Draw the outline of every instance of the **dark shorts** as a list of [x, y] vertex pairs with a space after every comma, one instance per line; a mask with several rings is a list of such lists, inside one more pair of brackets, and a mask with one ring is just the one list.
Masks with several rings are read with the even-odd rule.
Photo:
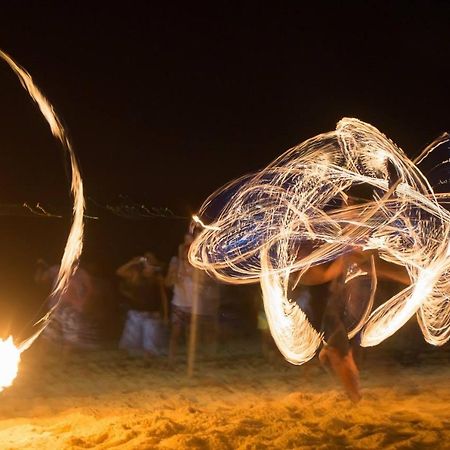
[[191, 320], [192, 314], [190, 310], [187, 310], [179, 307], [175, 305], [172, 305], [172, 315], [171, 320], [173, 325], [178, 325], [184, 327], [189, 326], [191, 322]]

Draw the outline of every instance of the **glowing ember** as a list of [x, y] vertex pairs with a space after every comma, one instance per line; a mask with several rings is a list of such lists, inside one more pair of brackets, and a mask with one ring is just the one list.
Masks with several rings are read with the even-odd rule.
[[[356, 119], [344, 118], [338, 124], [335, 131], [316, 136], [289, 150], [264, 169], [252, 176], [247, 176], [229, 184], [209, 197], [199, 212], [199, 217], [216, 217], [215, 221], [204, 228], [191, 247], [189, 257], [192, 264], [225, 282], [238, 283], [261, 282], [264, 304], [271, 332], [281, 352], [291, 363], [300, 364], [312, 358], [323, 338], [312, 326], [299, 306], [288, 298], [290, 274], [304, 275], [309, 268], [330, 261], [356, 249], [377, 251], [381, 264], [390, 263], [391, 267], [403, 266], [410, 278], [410, 285], [371, 313], [375, 284], [371, 292], [370, 308], [361, 320], [349, 333], [350, 337], [361, 329], [363, 346], [376, 345], [393, 334], [415, 314], [427, 342], [440, 346], [450, 339], [450, 214], [440, 203], [449, 200], [450, 194], [436, 194], [418, 166], [437, 146], [449, 139], [445, 134], [426, 148], [415, 164], [403, 152], [374, 127]], [[368, 195], [354, 204], [348, 202], [349, 197], [358, 197], [357, 190], [362, 188]], [[197, 217], [194, 221], [202, 225], [201, 219]]]
[[0, 339], [0, 391], [7, 387], [11, 386], [18, 373], [18, 368], [20, 360], [20, 351], [14, 344], [11, 336], [4, 340]]

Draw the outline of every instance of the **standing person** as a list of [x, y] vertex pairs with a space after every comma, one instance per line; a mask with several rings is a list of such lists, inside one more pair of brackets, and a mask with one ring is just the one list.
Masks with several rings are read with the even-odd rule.
[[[42, 334], [43, 341], [61, 346], [65, 354], [76, 349], [95, 349], [98, 345], [98, 329], [95, 319], [90, 313], [90, 303], [92, 299], [93, 290], [92, 281], [89, 274], [80, 266], [72, 276], [66, 290], [58, 297], [50, 296], [48, 300], [48, 309], [52, 309], [59, 300], [59, 304], [52, 314], [52, 318]], [[60, 269], [59, 265], [50, 266], [40, 259], [35, 275], [35, 281], [46, 288], [49, 292], [53, 289]]]
[[172, 363], [175, 358], [179, 340], [180, 340], [183, 331], [187, 337], [191, 320], [193, 305], [194, 295], [197, 295], [196, 290], [196, 286], [194, 274], [195, 270], [190, 264], [188, 260], [188, 254], [189, 248], [193, 241], [193, 236], [187, 233], [184, 237], [184, 241], [179, 247], [177, 256], [172, 257], [166, 279], [166, 285], [173, 288], [173, 295], [171, 304], [172, 310], [171, 330], [169, 346], [169, 359]]
[[195, 347], [198, 340], [201, 340], [203, 350], [210, 354], [214, 354], [217, 346], [218, 332], [218, 315], [220, 300], [220, 286], [201, 270], [196, 269], [189, 263], [188, 256], [189, 248], [193, 241], [193, 236], [187, 232], [184, 237], [184, 242], [178, 247], [178, 255], [171, 259], [165, 285], [173, 288], [173, 295], [171, 304], [172, 310], [171, 333], [169, 347], [169, 361], [174, 362], [180, 338], [184, 333], [187, 343], [189, 335], [191, 338], [191, 344]]
[[196, 315], [198, 332], [198, 340], [201, 344], [201, 350], [207, 355], [212, 356], [216, 354], [219, 329], [219, 324], [220, 288], [219, 284], [216, 282], [203, 271], [197, 272], [197, 300], [193, 306], [192, 314]]
[[153, 253], [149, 252], [141, 257], [136, 257], [119, 268], [115, 273], [122, 279], [121, 288], [122, 294], [126, 297], [129, 309], [121, 338], [119, 344], [119, 348], [131, 351], [142, 351], [148, 355], [160, 355], [164, 352], [162, 339], [163, 327], [162, 323], [167, 321], [167, 299], [161, 269], [161, 265]]
[[109, 279], [104, 272], [102, 266], [96, 262], [91, 261], [84, 266], [91, 279], [92, 289], [91, 299], [86, 312], [98, 322], [100, 338], [105, 342], [111, 342], [117, 340], [118, 335], [122, 330], [122, 323], [117, 294], [113, 286], [112, 280]]

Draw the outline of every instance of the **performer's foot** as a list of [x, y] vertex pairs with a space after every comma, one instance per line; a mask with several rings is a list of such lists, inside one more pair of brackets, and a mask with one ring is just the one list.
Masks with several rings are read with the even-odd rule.
[[338, 377], [351, 401], [357, 403], [361, 398], [359, 387], [359, 372], [354, 361], [352, 351], [351, 349], [345, 356], [342, 356], [338, 350], [330, 346], [324, 346], [319, 355], [319, 359], [322, 365], [329, 369]]

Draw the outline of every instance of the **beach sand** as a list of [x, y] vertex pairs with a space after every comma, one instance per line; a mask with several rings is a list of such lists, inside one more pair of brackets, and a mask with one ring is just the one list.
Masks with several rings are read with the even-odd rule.
[[220, 352], [216, 358], [199, 360], [193, 378], [186, 377], [186, 363], [182, 360], [173, 368], [169, 368], [164, 358], [149, 360], [128, 357], [116, 351], [102, 351], [72, 356], [65, 360], [57, 355], [47, 355], [44, 361], [33, 356], [33, 348], [23, 362], [15, 384], [0, 394], [0, 449], [225, 449], [450, 449], [450, 377], [449, 354], [447, 350], [431, 348], [413, 365], [401, 364], [381, 351], [369, 349], [361, 371], [362, 399], [356, 406], [350, 402], [334, 379], [314, 361], [300, 367], [290, 365], [278, 358], [270, 364], [255, 352], [243, 351], [241, 346], [235, 351]]

